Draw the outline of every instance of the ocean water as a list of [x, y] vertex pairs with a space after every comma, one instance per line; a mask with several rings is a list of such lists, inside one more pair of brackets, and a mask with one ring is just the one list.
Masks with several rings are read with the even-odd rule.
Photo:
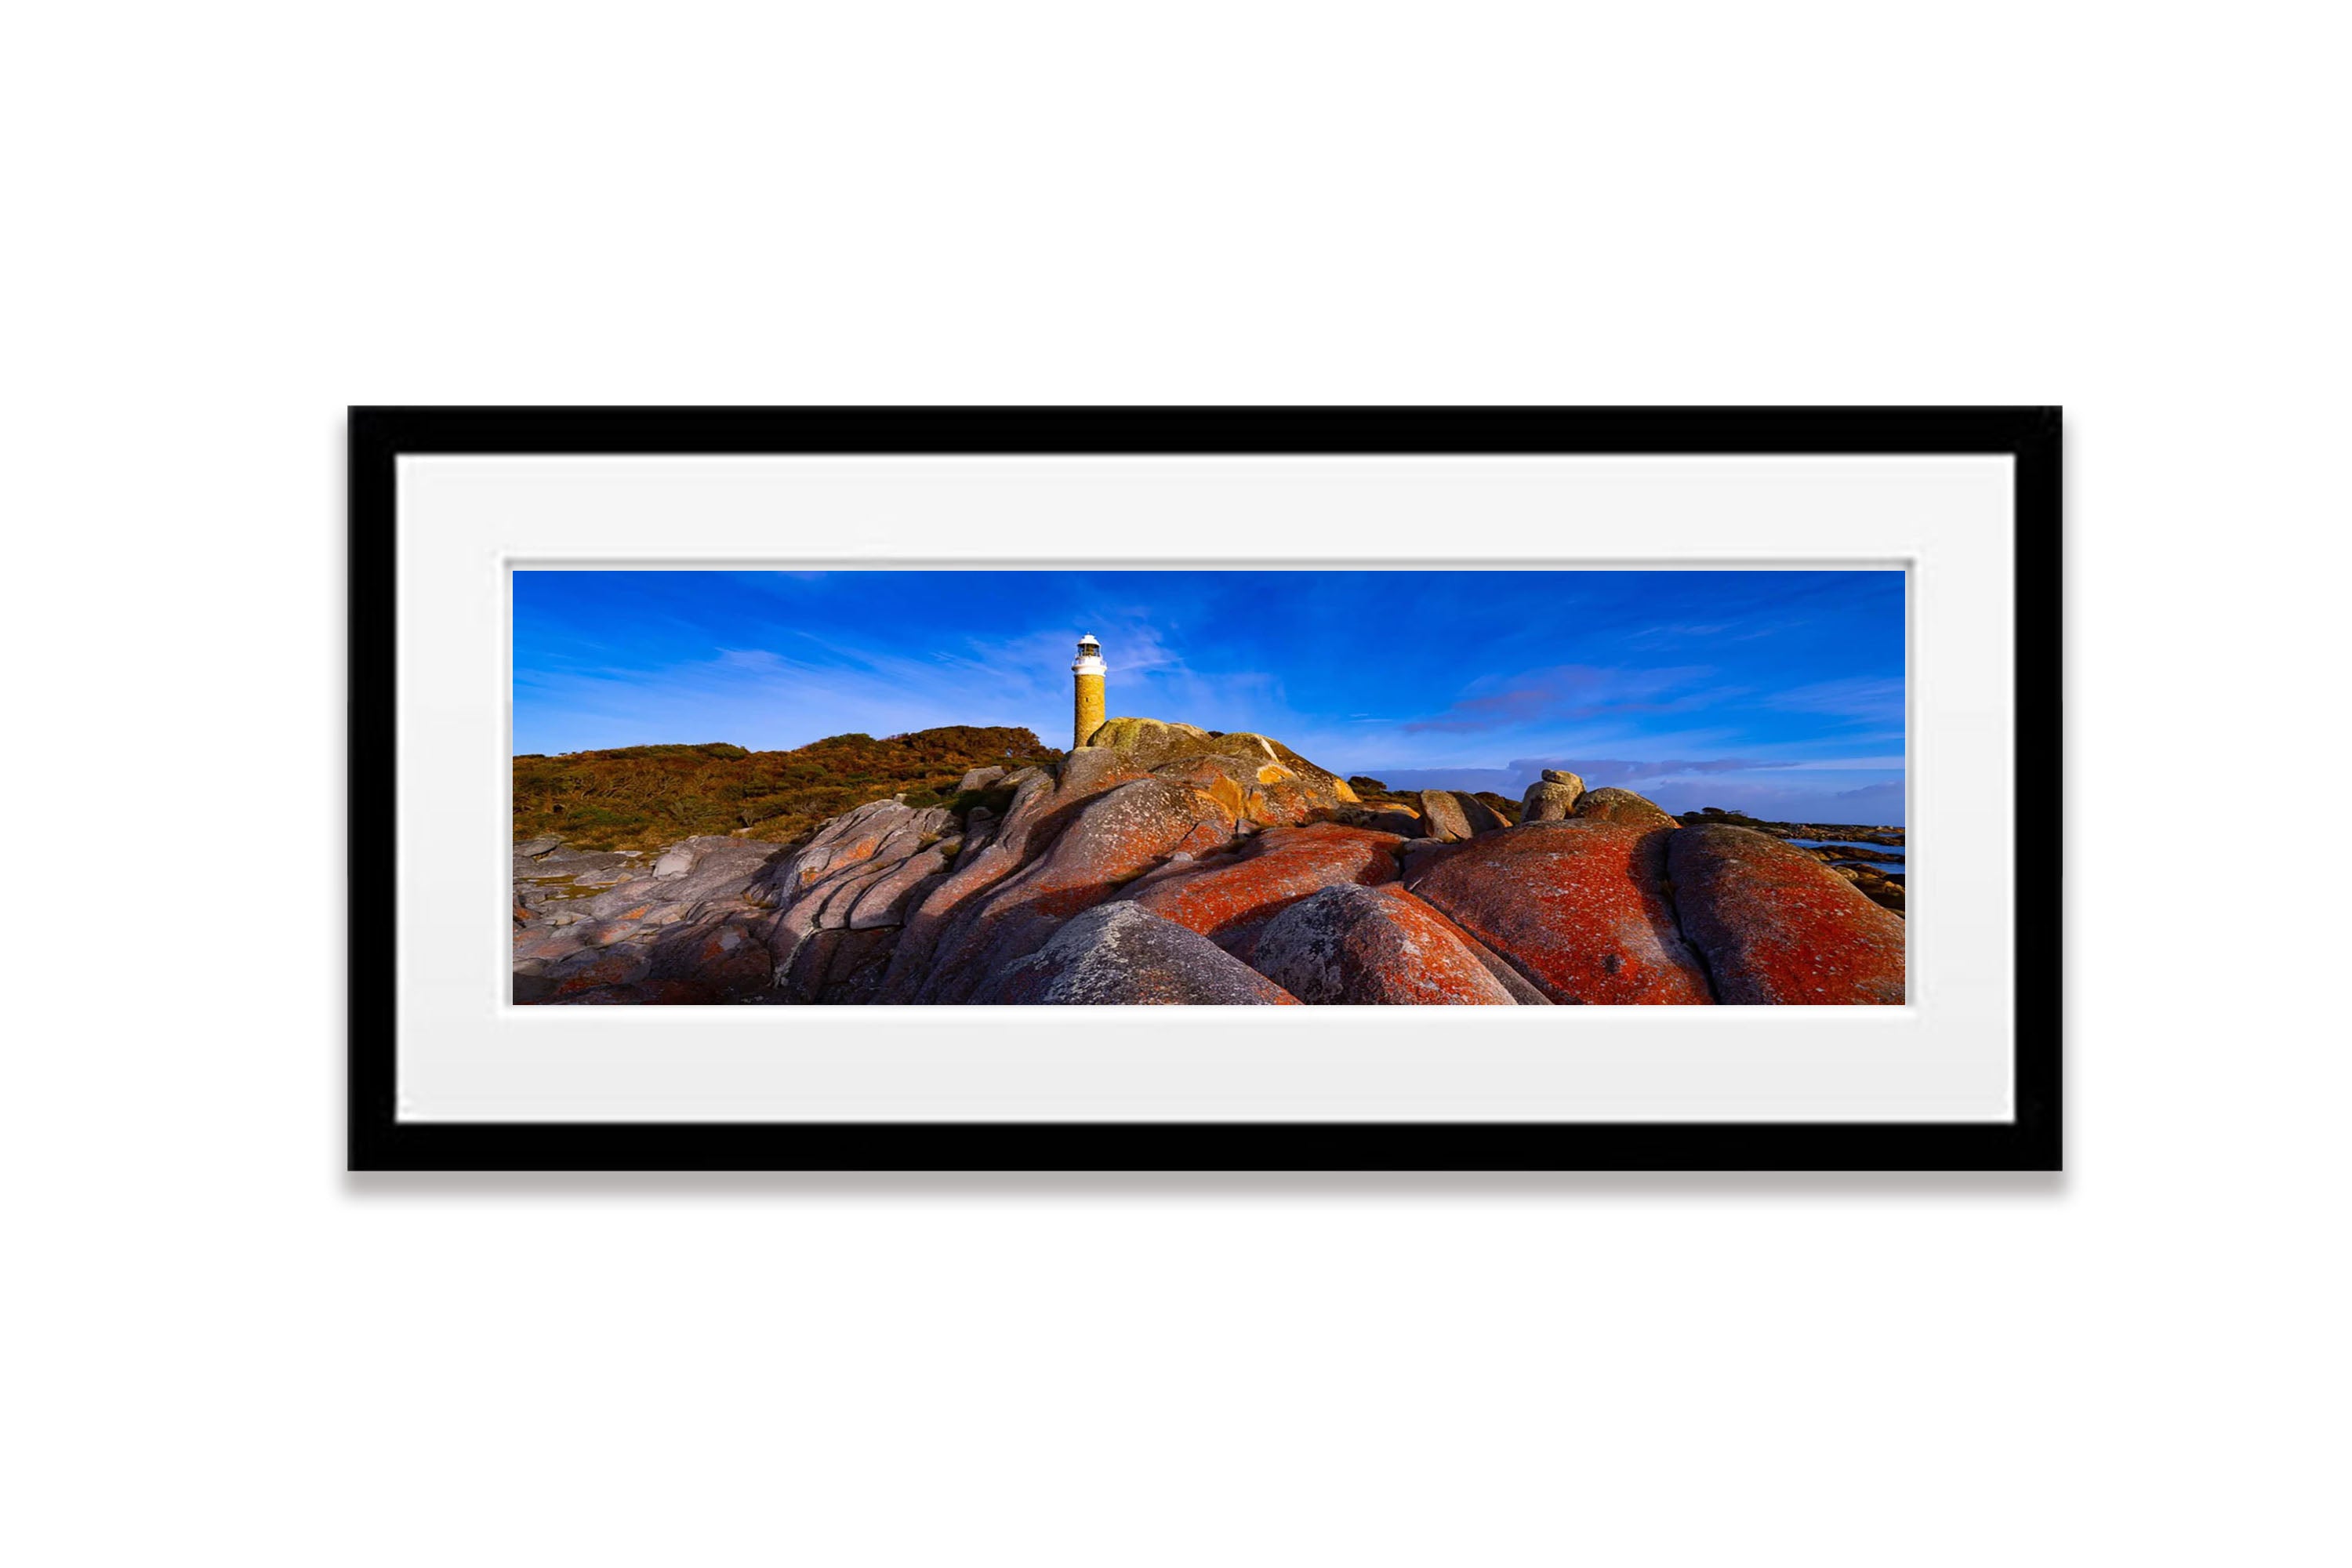
[[1864, 845], [1845, 841], [1792, 838], [1785, 841], [1790, 844], [1807, 847], [1827, 847], [1834, 849], [1860, 849], [1899, 857], [1892, 860], [1857, 860], [1853, 863], [1869, 865], [1890, 876], [1900, 876], [1906, 872], [1906, 862], [1900, 858], [1904, 852], [1904, 846]]

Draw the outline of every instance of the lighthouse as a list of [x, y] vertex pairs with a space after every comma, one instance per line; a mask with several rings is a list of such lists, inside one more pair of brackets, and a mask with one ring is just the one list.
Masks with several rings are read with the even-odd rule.
[[1092, 733], [1105, 722], [1105, 666], [1101, 658], [1099, 643], [1091, 634], [1081, 637], [1077, 645], [1077, 655], [1072, 666], [1075, 689], [1074, 749], [1085, 746]]

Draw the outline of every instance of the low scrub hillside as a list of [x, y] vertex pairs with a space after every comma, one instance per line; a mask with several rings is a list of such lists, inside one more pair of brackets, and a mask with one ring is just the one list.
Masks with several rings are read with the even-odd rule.
[[1027, 728], [952, 726], [877, 740], [862, 732], [833, 736], [791, 751], [755, 752], [727, 743], [662, 745], [513, 758], [514, 837], [518, 842], [551, 833], [583, 849], [657, 848], [691, 836], [724, 834], [789, 843], [818, 823], [864, 803], [904, 793], [910, 805], [943, 804], [965, 771], [989, 765], [1015, 766], [1059, 758]]

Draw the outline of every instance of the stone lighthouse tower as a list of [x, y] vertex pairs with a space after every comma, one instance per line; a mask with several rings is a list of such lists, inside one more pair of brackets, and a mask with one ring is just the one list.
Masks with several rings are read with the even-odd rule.
[[1082, 637], [1077, 644], [1077, 656], [1071, 668], [1074, 675], [1075, 695], [1074, 748], [1086, 745], [1090, 735], [1105, 722], [1105, 666], [1101, 658], [1099, 643], [1091, 634]]

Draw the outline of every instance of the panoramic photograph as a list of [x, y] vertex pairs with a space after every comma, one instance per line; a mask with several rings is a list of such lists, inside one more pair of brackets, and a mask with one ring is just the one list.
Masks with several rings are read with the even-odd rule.
[[1902, 1005], [1906, 973], [1906, 589], [1900, 570], [1715, 571], [517, 571], [512, 574], [513, 1001], [519, 1005]]

